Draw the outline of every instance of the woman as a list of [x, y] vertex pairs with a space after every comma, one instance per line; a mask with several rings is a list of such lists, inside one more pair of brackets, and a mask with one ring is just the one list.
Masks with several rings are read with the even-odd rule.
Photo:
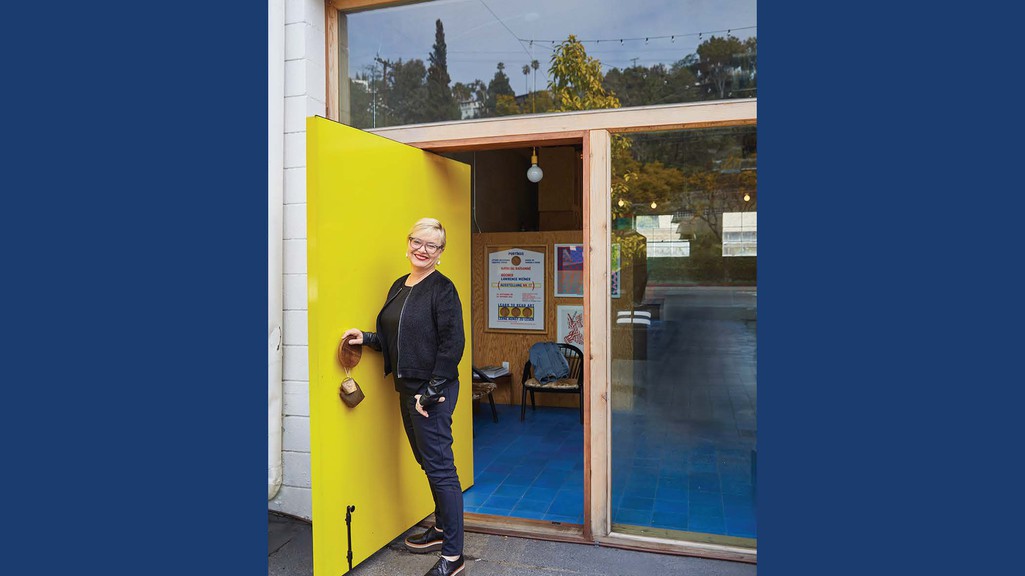
[[401, 416], [413, 454], [428, 478], [435, 505], [435, 524], [422, 533], [405, 538], [406, 548], [415, 554], [441, 550], [441, 558], [425, 576], [452, 576], [463, 572], [463, 503], [462, 492], [453, 457], [452, 415], [459, 393], [457, 366], [463, 354], [464, 338], [461, 304], [454, 283], [437, 270], [446, 242], [445, 230], [437, 219], [423, 218], [415, 223], [407, 238], [406, 258], [410, 261], [410, 273], [397, 279], [390, 288], [376, 323], [376, 333], [349, 328], [342, 337], [353, 336], [349, 343], [353, 345], [365, 345], [382, 352], [385, 376], [393, 372], [395, 387], [399, 394]]

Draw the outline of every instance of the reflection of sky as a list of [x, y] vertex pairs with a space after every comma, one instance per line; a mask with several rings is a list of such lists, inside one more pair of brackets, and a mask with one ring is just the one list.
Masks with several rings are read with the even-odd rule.
[[634, 65], [651, 66], [657, 62], [668, 65], [696, 52], [697, 46], [713, 34], [724, 38], [726, 29], [741, 40], [756, 35], [756, 0], [439, 0], [349, 15], [350, 76], [368, 70], [377, 55], [390, 61], [420, 59], [427, 65], [435, 37], [435, 20], [440, 18], [444, 26], [449, 70], [453, 82], [469, 83], [477, 78], [487, 83], [495, 74], [497, 62], [503, 62], [512, 87], [519, 95], [527, 88], [521, 67], [534, 59], [540, 62], [536, 86], [543, 89], [553, 45], [573, 34], [583, 42], [589, 56], [601, 59], [604, 73], [614, 67], [622, 69]]

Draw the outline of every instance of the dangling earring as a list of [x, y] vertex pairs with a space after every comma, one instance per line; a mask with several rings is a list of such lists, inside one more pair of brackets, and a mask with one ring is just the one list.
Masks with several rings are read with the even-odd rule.
[[440, 257], [436, 262], [436, 267], [441, 265], [441, 262]]

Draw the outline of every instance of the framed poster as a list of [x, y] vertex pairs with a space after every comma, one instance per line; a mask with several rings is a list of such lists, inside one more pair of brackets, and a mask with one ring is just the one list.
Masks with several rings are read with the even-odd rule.
[[517, 247], [505, 249], [488, 246], [486, 251], [488, 280], [487, 299], [488, 330], [545, 332], [545, 262], [546, 246]]
[[621, 294], [621, 245], [615, 242], [611, 247], [610, 279], [611, 289], [611, 298], [620, 298]]
[[584, 313], [583, 306], [575, 306], [559, 305], [557, 308], [557, 341], [576, 345], [582, 349], [584, 344], [583, 336], [584, 332]]
[[554, 297], [583, 297], [584, 291], [583, 264], [584, 260], [583, 244], [555, 244], [554, 267]]

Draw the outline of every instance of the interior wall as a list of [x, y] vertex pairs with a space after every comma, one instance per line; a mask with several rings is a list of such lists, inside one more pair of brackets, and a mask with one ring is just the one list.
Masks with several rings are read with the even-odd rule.
[[[473, 347], [473, 362], [474, 366], [499, 365], [503, 361], [509, 361], [512, 375], [511, 388], [501, 387], [493, 393], [496, 403], [519, 405], [522, 391], [522, 369], [529, 356], [529, 348], [533, 343], [543, 341], [555, 341], [557, 337], [556, 313], [558, 305], [583, 305], [583, 297], [572, 298], [554, 297], [554, 245], [558, 243], [582, 243], [582, 230], [563, 231], [478, 233], [472, 234], [471, 261], [471, 299]], [[545, 268], [545, 333], [496, 332], [487, 330], [488, 247], [531, 247], [546, 245]], [[575, 407], [579, 404], [577, 396], [568, 394], [542, 394], [535, 395], [537, 405]]]
[[473, 167], [473, 232], [538, 231], [538, 184], [530, 182], [526, 177], [526, 172], [530, 165], [530, 149], [503, 149], [449, 154], [444, 155], [469, 164]]
[[542, 148], [538, 150], [538, 164], [543, 170], [543, 179], [538, 183], [537, 200], [537, 207], [539, 218], [538, 230], [583, 230], [582, 185], [582, 160], [580, 152], [572, 146]]

